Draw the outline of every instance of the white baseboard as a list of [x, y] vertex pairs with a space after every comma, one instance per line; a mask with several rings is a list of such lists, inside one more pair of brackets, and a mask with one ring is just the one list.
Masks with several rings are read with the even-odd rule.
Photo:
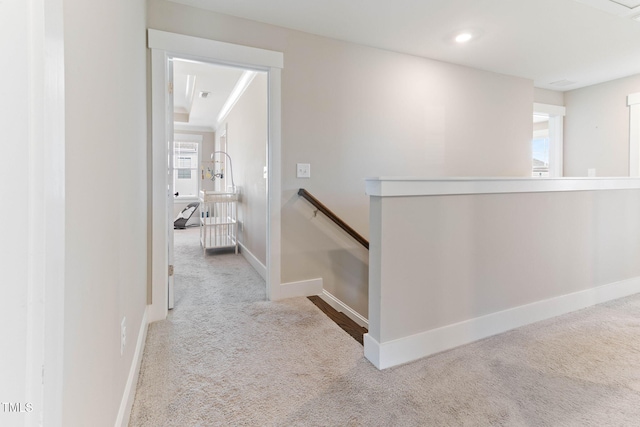
[[132, 408], [136, 392], [137, 385], [148, 329], [148, 318], [147, 313], [149, 309], [145, 308], [137, 340], [135, 352], [124, 392], [122, 398], [116, 422], [114, 427], [127, 427], [129, 423]]
[[240, 252], [243, 256], [265, 281], [267, 280], [267, 269], [265, 265], [261, 263], [261, 261], [256, 257], [241, 243], [239, 243], [240, 248]]
[[323, 290], [323, 279], [320, 278], [301, 281], [285, 283], [281, 284], [277, 295], [277, 299], [283, 299], [304, 296], [311, 296], [320, 294]]
[[640, 276], [618, 282], [513, 308], [483, 316], [387, 342], [379, 343], [367, 333], [364, 337], [364, 354], [379, 370], [405, 363], [466, 344], [519, 327], [595, 305], [601, 303], [631, 295], [640, 292]]
[[323, 289], [322, 293], [318, 295], [319, 297], [333, 308], [339, 312], [342, 312], [348, 317], [362, 327], [368, 328], [368, 320], [350, 307], [327, 291]]
[[364, 354], [365, 358], [371, 362], [374, 366], [381, 370], [394, 365], [381, 364], [380, 361], [382, 352], [380, 343], [373, 338], [369, 333], [363, 335]]

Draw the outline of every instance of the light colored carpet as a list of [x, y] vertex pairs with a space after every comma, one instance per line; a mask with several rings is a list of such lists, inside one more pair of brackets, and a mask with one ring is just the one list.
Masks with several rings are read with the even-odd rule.
[[197, 241], [198, 229], [176, 231], [176, 306], [167, 320], [150, 325], [130, 426], [547, 426], [640, 426], [640, 294], [519, 329], [405, 365], [379, 372], [363, 356], [363, 348], [303, 297], [275, 303], [265, 301], [264, 282], [241, 257], [231, 254], [203, 256]]

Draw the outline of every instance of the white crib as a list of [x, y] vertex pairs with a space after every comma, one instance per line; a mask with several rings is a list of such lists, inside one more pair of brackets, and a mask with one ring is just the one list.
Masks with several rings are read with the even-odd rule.
[[203, 251], [212, 248], [227, 248], [231, 247], [235, 248], [235, 253], [238, 254], [237, 217], [237, 203], [239, 195], [237, 192], [206, 191], [200, 190], [200, 240]]

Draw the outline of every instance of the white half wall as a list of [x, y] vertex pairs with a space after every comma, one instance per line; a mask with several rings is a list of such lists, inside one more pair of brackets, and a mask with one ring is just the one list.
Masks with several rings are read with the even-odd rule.
[[[584, 180], [581, 191], [540, 191], [527, 185], [557, 185], [559, 190], [571, 179], [537, 180], [514, 180], [523, 190], [501, 193], [504, 184], [513, 184], [512, 180], [477, 180], [475, 189], [466, 187], [470, 180], [444, 181], [451, 195], [435, 191], [403, 197], [396, 191], [380, 191], [371, 198], [371, 237], [369, 335], [364, 353], [380, 368], [402, 363], [535, 321], [640, 291], [640, 239], [636, 238], [640, 233], [640, 179]], [[436, 180], [426, 183], [437, 185]]]

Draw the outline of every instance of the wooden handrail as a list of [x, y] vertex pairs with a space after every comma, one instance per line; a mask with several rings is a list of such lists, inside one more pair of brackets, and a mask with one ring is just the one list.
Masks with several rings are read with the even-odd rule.
[[298, 192], [299, 196], [304, 198], [320, 211], [357, 241], [361, 244], [368, 250], [369, 248], [369, 242], [362, 236], [356, 231], [347, 224], [323, 204], [306, 190], [301, 187]]

